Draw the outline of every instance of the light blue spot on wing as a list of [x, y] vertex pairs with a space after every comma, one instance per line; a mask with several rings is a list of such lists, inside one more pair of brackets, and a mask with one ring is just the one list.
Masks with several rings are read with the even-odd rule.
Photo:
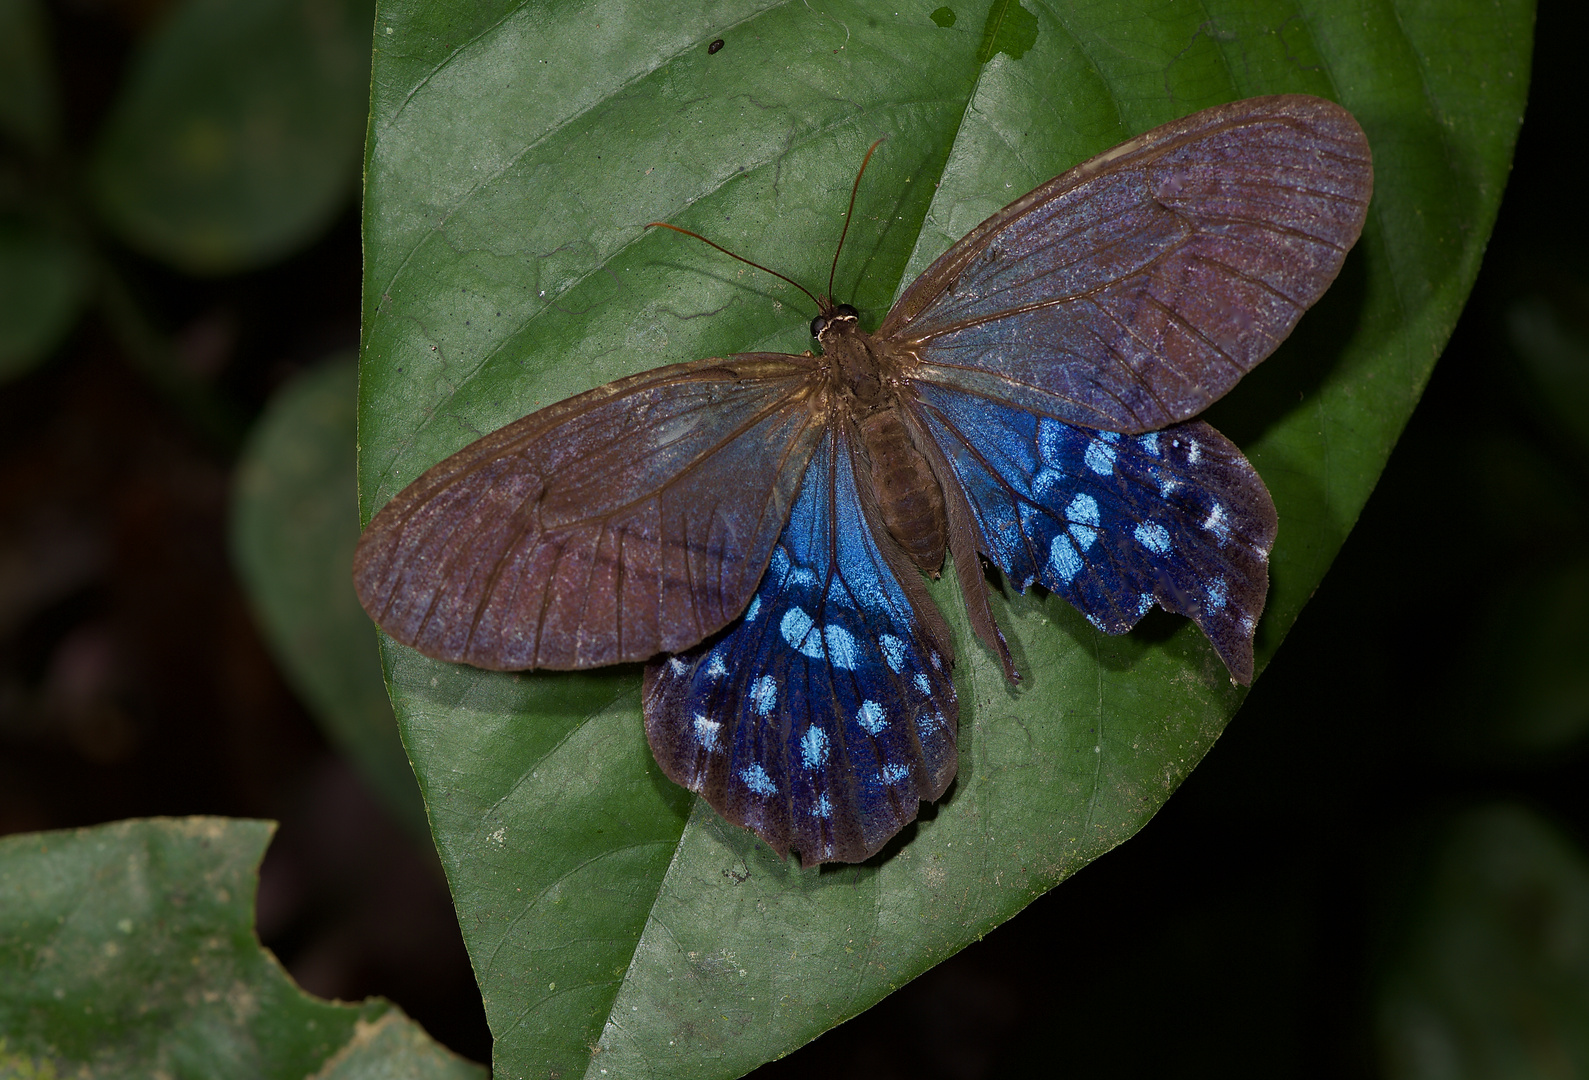
[[768, 796], [776, 793], [777, 788], [761, 764], [753, 764], [741, 770], [739, 777], [749, 789], [759, 795]]
[[1100, 517], [1098, 503], [1092, 496], [1084, 493], [1075, 496], [1065, 510], [1067, 520], [1071, 523], [1068, 531], [1083, 551], [1088, 550], [1096, 540]]
[[1070, 432], [1067, 426], [1048, 418], [1039, 418], [1037, 429], [1037, 447], [1041, 460], [1050, 466], [1057, 468], [1063, 464], [1066, 447], [1066, 437]]
[[857, 711], [855, 718], [857, 722], [867, 733], [875, 736], [888, 726], [885, 709], [877, 702], [872, 700], [865, 700]]
[[1208, 586], [1206, 592], [1206, 608], [1211, 613], [1216, 613], [1222, 610], [1228, 601], [1228, 588], [1224, 577], [1216, 577]]
[[789, 646], [809, 658], [822, 659], [821, 640], [810, 633], [814, 625], [814, 621], [804, 610], [797, 606], [792, 606], [783, 616], [779, 623], [780, 634]]
[[892, 763], [883, 767], [879, 774], [886, 784], [892, 785], [906, 778], [909, 774], [909, 768], [903, 764]]
[[899, 638], [891, 634], [883, 633], [879, 638], [879, 644], [888, 665], [896, 674], [901, 672], [907, 655], [905, 643]]
[[693, 719], [693, 726], [696, 739], [707, 751], [720, 751], [719, 735], [722, 725], [718, 722], [710, 720], [703, 714], [696, 714]]
[[1050, 557], [1048, 563], [1051, 572], [1067, 584], [1071, 582], [1083, 567], [1083, 562], [1068, 536], [1062, 533], [1055, 536], [1050, 545]]
[[1228, 541], [1230, 534], [1230, 522], [1226, 511], [1222, 504], [1215, 502], [1209, 514], [1202, 524], [1204, 529], [1214, 534], [1221, 545]]
[[1135, 538], [1147, 549], [1157, 554], [1163, 554], [1169, 551], [1171, 545], [1168, 531], [1162, 526], [1156, 523], [1145, 522], [1137, 525], [1134, 531]]
[[830, 624], [822, 630], [827, 649], [827, 658], [832, 665], [843, 670], [855, 670], [858, 658], [855, 639], [851, 633], [841, 626]]
[[778, 691], [775, 679], [769, 675], [764, 675], [757, 679], [750, 690], [750, 700], [757, 713], [762, 716], [768, 715], [776, 705]]
[[931, 696], [931, 686], [925, 674], [921, 673], [917, 673], [914, 677], [913, 682], [917, 690], [924, 696]]
[[747, 623], [753, 622], [759, 612], [761, 605], [761, 600], [759, 595], [753, 597], [744, 615], [744, 621]]
[[706, 670], [707, 676], [715, 680], [720, 678], [727, 674], [726, 663], [715, 649], [710, 655]]
[[1149, 432], [1139, 437], [1137, 441], [1139, 446], [1146, 452], [1152, 456], [1159, 457], [1158, 432]]
[[812, 815], [817, 818], [826, 819], [830, 818], [832, 814], [832, 805], [828, 795], [824, 793], [818, 797], [813, 806]]
[[1117, 452], [1113, 446], [1103, 440], [1103, 435], [1113, 433], [1101, 433], [1099, 437], [1089, 442], [1084, 458], [1086, 465], [1098, 475], [1108, 476], [1113, 474]]
[[815, 769], [826, 763], [829, 750], [829, 738], [825, 731], [813, 726], [808, 728], [800, 743], [802, 763], [807, 770]]
[[1048, 494], [1063, 483], [1065, 474], [1052, 468], [1044, 467], [1034, 477], [1031, 488], [1034, 501], [1045, 502]]

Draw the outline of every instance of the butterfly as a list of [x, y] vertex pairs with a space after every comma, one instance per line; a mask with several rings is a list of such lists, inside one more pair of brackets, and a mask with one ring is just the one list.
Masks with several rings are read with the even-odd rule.
[[1278, 518], [1262, 479], [1233, 444], [1196, 416], [1273, 351], [1332, 281], [1362, 229], [1373, 181], [1369, 144], [1350, 112], [1324, 99], [1286, 94], [1231, 102], [1163, 125], [1075, 167], [1000, 210], [951, 247], [902, 293], [875, 333], [829, 292], [811, 326], [821, 354], [750, 353], [674, 364], [607, 384], [509, 423], [431, 468], [376, 513], [356, 548], [354, 580], [365, 609], [391, 637], [432, 657], [494, 669], [574, 669], [646, 660], [642, 706], [647, 737], [661, 770], [786, 857], [793, 848], [805, 863], [866, 860], [949, 786], [957, 767], [952, 634], [922, 582], [951, 556], [973, 633], [1015, 682], [1016, 668], [990, 608], [983, 556], [1022, 590], [1037, 584], [1075, 605], [1104, 634], [1124, 634], [1154, 605], [1192, 618], [1236, 681], [1248, 683]]

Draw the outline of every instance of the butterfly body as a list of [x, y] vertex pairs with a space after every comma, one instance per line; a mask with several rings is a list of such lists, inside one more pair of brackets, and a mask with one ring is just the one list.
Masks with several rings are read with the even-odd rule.
[[1333, 279], [1363, 223], [1373, 179], [1367, 144], [1350, 113], [1316, 97], [1280, 96], [1220, 105], [1146, 133], [1056, 177], [977, 226], [907, 288], [873, 334], [862, 329], [856, 309], [826, 300], [812, 326], [820, 355], [744, 354], [674, 365], [620, 380], [517, 420], [431, 468], [372, 518], [355, 557], [355, 582], [367, 610], [390, 635], [432, 656], [498, 669], [573, 668], [647, 659], [643, 696], [646, 733], [661, 769], [780, 852], [812, 861], [867, 859], [955, 777], [957, 709], [952, 633], [922, 583], [951, 560], [973, 634], [1015, 680], [1015, 666], [990, 609], [984, 556], [1022, 590], [1037, 584], [1072, 603], [1103, 633], [1125, 633], [1154, 605], [1193, 618], [1235, 680], [1253, 678], [1253, 632], [1265, 598], [1277, 515], [1261, 479], [1235, 446], [1195, 416], [1270, 352]]
[[919, 569], [935, 576], [942, 565], [947, 543], [947, 514], [941, 483], [912, 433], [900, 394], [908, 384], [910, 358], [890, 350], [887, 343], [871, 337], [859, 328], [858, 312], [846, 305], [836, 305], [812, 322], [833, 386], [833, 398], [859, 446], [879, 518], [889, 537], [905, 552]]

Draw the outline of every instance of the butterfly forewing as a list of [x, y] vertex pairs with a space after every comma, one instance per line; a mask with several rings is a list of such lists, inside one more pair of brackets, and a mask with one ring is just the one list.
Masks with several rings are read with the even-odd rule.
[[1162, 126], [1064, 174], [998, 213], [950, 249], [902, 295], [878, 334], [922, 362], [916, 377], [966, 389], [1086, 427], [1136, 433], [1186, 420], [1211, 404], [1276, 347], [1334, 278], [1364, 222], [1373, 180], [1367, 141], [1350, 113], [1322, 99], [1290, 95], [1235, 102]]
[[1276, 533], [1276, 510], [1260, 478], [1236, 447], [1206, 423], [1194, 421], [1138, 436], [1092, 431], [958, 391], [925, 385], [916, 388], [929, 431], [944, 449], [976, 517], [984, 551], [1022, 590], [1035, 582], [1068, 600], [1101, 630], [1116, 635], [1130, 630], [1153, 605], [1191, 617], [1209, 638], [1234, 678], [1249, 683], [1253, 673], [1253, 632], [1267, 593], [1267, 561]]
[[810, 463], [801, 492], [760, 587], [742, 619], [716, 640], [648, 667], [645, 683], [645, 723], [652, 750], [667, 776], [704, 796], [727, 820], [751, 828], [782, 855], [795, 848], [806, 862], [868, 858], [917, 813], [919, 801], [940, 796], [955, 774], [957, 709], [948, 641], [935, 612], [924, 611], [905, 582], [886, 553], [889, 539], [867, 519], [845, 428], [835, 425]]
[[697, 643], [741, 613], [764, 571], [821, 430], [812, 423], [809, 359], [766, 353], [668, 367], [625, 379], [532, 414], [485, 437], [432, 468], [384, 507], [362, 536], [355, 560], [355, 582], [364, 606], [389, 634], [431, 656], [497, 669], [571, 668], [645, 659]]

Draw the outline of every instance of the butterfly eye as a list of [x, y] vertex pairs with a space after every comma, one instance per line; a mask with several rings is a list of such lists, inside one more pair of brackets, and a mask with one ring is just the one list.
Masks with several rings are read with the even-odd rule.
[[812, 320], [810, 327], [811, 337], [820, 338], [822, 331], [827, 327], [829, 320], [826, 315], [819, 315]]

